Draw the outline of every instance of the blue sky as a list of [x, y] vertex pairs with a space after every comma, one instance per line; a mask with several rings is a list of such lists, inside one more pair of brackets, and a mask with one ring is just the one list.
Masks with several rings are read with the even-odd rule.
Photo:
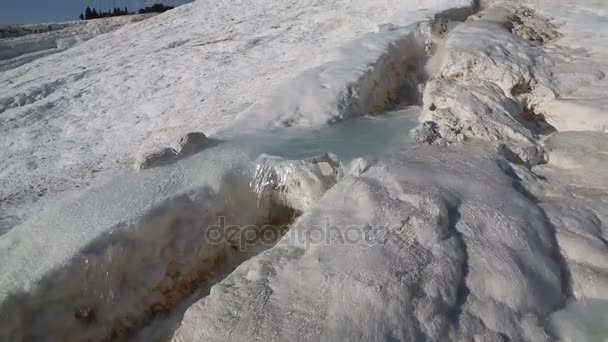
[[81, 0], [0, 0], [0, 25], [13, 24], [50, 22], [56, 21], [77, 20], [80, 13], [88, 6], [106, 10], [115, 6], [122, 8], [126, 6], [132, 11], [156, 2], [161, 2], [168, 5], [178, 5], [191, 1], [187, 0]]

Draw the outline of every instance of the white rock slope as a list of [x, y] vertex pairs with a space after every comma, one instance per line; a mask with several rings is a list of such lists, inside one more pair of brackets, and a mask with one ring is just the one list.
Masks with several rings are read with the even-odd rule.
[[113, 31], [127, 24], [147, 19], [153, 15], [141, 15], [125, 16], [92, 20], [68, 22], [56, 24], [55, 23], [31, 25], [21, 25], [0, 27], [0, 71], [11, 69], [31, 62], [37, 59], [56, 53], [64, 51], [73, 46], [93, 38], [99, 35]]
[[[0, 116], [5, 133], [0, 167], [3, 212], [25, 220], [0, 238], [0, 340], [169, 339], [177, 341], [604, 341], [608, 335], [608, 220], [608, 138], [605, 105], [608, 48], [593, 40], [608, 35], [607, 4], [594, 0], [582, 0], [576, 7], [563, 0], [482, 2], [454, 1], [277, 1], [249, 0], [213, 3], [202, 1], [94, 39], [124, 53], [107, 56], [87, 50], [90, 42], [0, 74], [0, 85], [6, 88]], [[247, 131], [272, 136], [274, 126], [313, 126], [322, 129], [324, 124], [414, 103], [421, 105], [420, 126], [412, 133], [418, 142], [401, 144], [398, 152], [381, 160], [355, 159], [348, 174], [333, 154], [293, 162], [265, 155], [252, 161], [242, 146], [221, 143]], [[162, 149], [166, 155], [139, 171], [127, 170], [134, 154]], [[33, 185], [48, 186], [50, 195], [63, 199], [35, 214]], [[577, 33], [586, 12], [597, 33], [591, 38]], [[64, 193], [80, 183], [88, 188], [68, 196]], [[14, 99], [22, 95], [33, 101], [14, 107]], [[183, 136], [181, 148], [169, 147]]]

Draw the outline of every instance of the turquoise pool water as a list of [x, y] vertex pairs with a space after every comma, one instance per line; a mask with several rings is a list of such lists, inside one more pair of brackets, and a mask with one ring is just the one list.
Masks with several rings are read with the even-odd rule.
[[335, 153], [344, 164], [358, 157], [379, 157], [395, 152], [404, 145], [410, 143], [410, 132], [417, 124], [416, 120], [420, 107], [409, 107], [405, 109], [376, 116], [366, 116], [352, 119], [315, 129], [306, 129], [286, 128], [276, 129], [262, 137], [258, 135], [254, 138], [242, 138], [240, 142], [253, 157], [263, 153], [290, 159], [302, 159], [319, 155], [328, 152]]

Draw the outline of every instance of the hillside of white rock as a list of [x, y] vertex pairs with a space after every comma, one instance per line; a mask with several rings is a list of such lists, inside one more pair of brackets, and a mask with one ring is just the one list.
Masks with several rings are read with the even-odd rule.
[[[599, 0], [476, 1], [472, 0], [228, 1], [197, 1], [160, 15], [91, 31], [64, 23], [43, 32], [0, 38], [0, 254], [0, 340], [31, 340], [320, 341], [607, 341], [608, 332], [608, 5]], [[59, 36], [79, 43], [62, 45]]]

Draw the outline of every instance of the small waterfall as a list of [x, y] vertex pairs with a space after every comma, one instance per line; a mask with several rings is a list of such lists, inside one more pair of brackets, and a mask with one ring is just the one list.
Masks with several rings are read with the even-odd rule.
[[288, 160], [278, 157], [267, 155], [262, 155], [256, 159], [255, 173], [250, 185], [257, 197], [258, 207], [268, 200], [270, 207], [285, 207], [301, 211], [305, 210], [313, 201], [321, 197], [323, 193], [336, 184], [343, 175], [343, 168], [336, 155], [328, 152], [319, 156], [301, 160]]

